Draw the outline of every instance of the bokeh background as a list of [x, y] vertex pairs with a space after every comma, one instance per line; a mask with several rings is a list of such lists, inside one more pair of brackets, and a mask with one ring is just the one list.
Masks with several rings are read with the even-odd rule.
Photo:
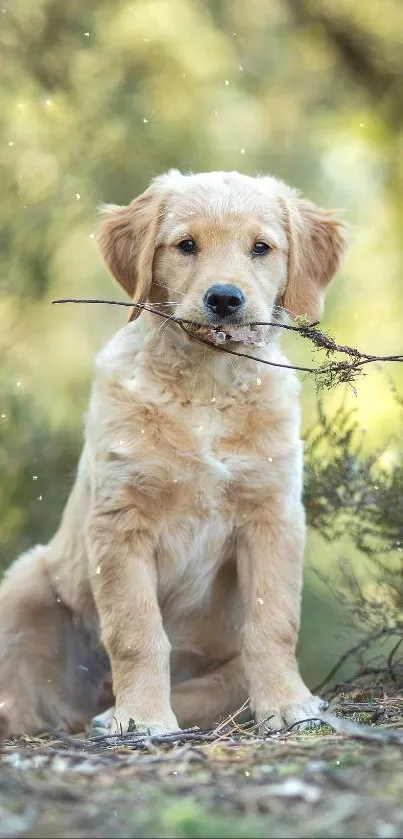
[[[403, 352], [403, 274], [403, 3], [393, 0], [191, 0], [2, 0], [0, 11], [0, 529], [0, 566], [4, 569], [19, 551], [52, 535], [72, 482], [80, 447], [94, 354], [124, 321], [123, 311], [110, 307], [51, 306], [52, 298], [62, 296], [121, 296], [102, 267], [93, 240], [99, 202], [126, 203], [146, 186], [151, 177], [172, 166], [185, 170], [235, 169], [251, 174], [263, 172], [278, 175], [324, 206], [344, 208], [353, 241], [345, 265], [330, 291], [323, 324], [337, 339], [373, 353]], [[312, 683], [325, 672], [343, 646], [343, 614], [331, 592], [308, 569], [314, 565], [335, 576], [341, 546], [325, 544], [315, 532], [309, 539], [301, 653], [303, 669]], [[386, 457], [393, 460], [400, 423], [389, 378], [402, 390], [403, 372], [393, 366], [369, 369], [353, 390], [339, 388], [325, 396], [326, 410], [333, 411], [342, 400], [356, 410], [369, 447], [387, 443]], [[317, 396], [313, 381], [304, 382], [304, 427], [315, 424]], [[286, 341], [290, 358], [296, 363], [310, 360], [310, 348], [294, 337]], [[352, 564], [360, 561], [344, 544], [342, 551]]]

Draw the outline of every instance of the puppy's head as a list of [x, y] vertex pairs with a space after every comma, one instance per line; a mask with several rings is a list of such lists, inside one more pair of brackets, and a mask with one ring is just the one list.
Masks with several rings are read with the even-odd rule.
[[259, 321], [268, 321], [284, 308], [292, 317], [305, 316], [311, 320], [320, 320], [325, 289], [339, 266], [345, 246], [344, 226], [333, 212], [320, 209], [280, 181], [270, 177], [253, 178], [236, 173], [216, 172], [188, 176], [174, 170], [154, 180], [150, 188], [126, 207], [105, 207], [106, 216], [98, 235], [98, 243], [108, 268], [134, 302], [158, 303], [178, 317], [197, 323], [224, 327], [231, 324], [242, 326]]

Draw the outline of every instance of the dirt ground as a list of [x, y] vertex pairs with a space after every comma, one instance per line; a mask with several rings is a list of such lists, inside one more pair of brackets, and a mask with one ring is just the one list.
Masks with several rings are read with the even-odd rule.
[[392, 839], [403, 836], [403, 699], [361, 699], [341, 697], [332, 708], [331, 724], [311, 732], [276, 734], [262, 740], [251, 727], [242, 729], [231, 723], [209, 734], [193, 731], [165, 738], [141, 738], [133, 734], [125, 738], [69, 737], [60, 733], [40, 738], [21, 738], [5, 742], [0, 753], [0, 837], [13, 837], [259, 837], [373, 837]]

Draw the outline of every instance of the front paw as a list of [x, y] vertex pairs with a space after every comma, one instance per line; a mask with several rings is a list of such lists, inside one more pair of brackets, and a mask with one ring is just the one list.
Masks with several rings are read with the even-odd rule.
[[132, 734], [146, 736], [160, 736], [179, 731], [181, 730], [173, 713], [165, 716], [146, 717], [144, 714], [136, 714], [134, 710], [130, 713], [122, 712], [117, 708], [111, 721], [111, 733], [121, 735]]
[[179, 724], [172, 725], [164, 722], [145, 720], [135, 720], [132, 718], [122, 720], [118, 718], [114, 718], [111, 728], [111, 733], [120, 736], [130, 735], [131, 734], [146, 737], [156, 737], [178, 732], [180, 732]]
[[269, 706], [256, 715], [259, 728], [261, 734], [265, 734], [283, 730], [291, 727], [296, 730], [306, 730], [321, 726], [320, 714], [326, 710], [328, 706], [327, 702], [316, 696], [309, 695], [295, 700], [277, 703], [271, 707]]
[[111, 707], [106, 711], [98, 715], [92, 719], [91, 728], [91, 734], [115, 734], [121, 736], [127, 734], [133, 734], [145, 736], [159, 736], [175, 732], [181, 730], [173, 713], [161, 720], [146, 719], [123, 712]]

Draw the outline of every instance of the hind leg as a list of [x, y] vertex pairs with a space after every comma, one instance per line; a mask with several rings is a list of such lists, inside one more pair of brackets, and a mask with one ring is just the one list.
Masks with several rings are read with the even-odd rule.
[[95, 733], [109, 733], [111, 729], [112, 724], [114, 720], [115, 712], [115, 706], [111, 706], [111, 707], [104, 711], [98, 714], [92, 719], [91, 723], [91, 727]]
[[185, 728], [197, 725], [204, 730], [215, 726], [227, 717], [236, 713], [248, 700], [244, 676], [239, 655], [232, 659], [215, 667], [203, 675], [188, 680], [175, 686], [172, 691], [171, 700], [174, 711], [181, 727]]
[[0, 586], [0, 714], [5, 717], [8, 734], [32, 733], [61, 727], [71, 730], [80, 730], [95, 709], [95, 691], [91, 679], [88, 640], [68, 609], [60, 602], [48, 579], [45, 566], [46, 548], [40, 546], [22, 555], [13, 565]]

